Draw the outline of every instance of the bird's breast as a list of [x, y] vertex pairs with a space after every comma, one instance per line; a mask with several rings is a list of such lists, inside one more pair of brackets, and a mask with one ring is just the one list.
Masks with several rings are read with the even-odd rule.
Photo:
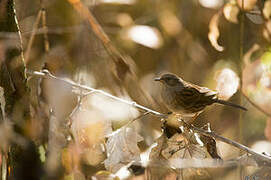
[[177, 93], [182, 90], [174, 87], [170, 88], [165, 87], [162, 91], [162, 98], [164, 102], [168, 109], [172, 111], [173, 112], [183, 114], [183, 115], [194, 114], [189, 111], [190, 110], [185, 108], [186, 106], [182, 100], [181, 97], [177, 97], [181, 94]]

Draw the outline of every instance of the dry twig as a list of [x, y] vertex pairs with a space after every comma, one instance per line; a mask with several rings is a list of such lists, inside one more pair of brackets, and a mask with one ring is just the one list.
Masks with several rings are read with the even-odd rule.
[[133, 101], [129, 101], [112, 95], [111, 94], [101, 90], [93, 88], [83, 85], [78, 84], [70, 80], [69, 80], [62, 78], [57, 77], [53, 75], [47, 70], [42, 70], [41, 72], [35, 71], [27, 70], [27, 74], [31, 76], [36, 76], [38, 77], [51, 79], [64, 82], [72, 86], [72, 87], [79, 88], [79, 89], [95, 93], [99, 93], [105, 96], [109, 97], [113, 99], [135, 107], [150, 113], [157, 116], [161, 117], [165, 117], [165, 115], [163, 114], [148, 108], [144, 106], [140, 105]]

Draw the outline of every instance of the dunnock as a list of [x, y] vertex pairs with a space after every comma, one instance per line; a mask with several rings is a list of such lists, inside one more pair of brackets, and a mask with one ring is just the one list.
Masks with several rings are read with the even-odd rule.
[[173, 74], [165, 74], [160, 77], [154, 80], [162, 82], [162, 98], [167, 107], [173, 112], [178, 113], [184, 116], [193, 117], [197, 115], [203, 111], [205, 107], [214, 103], [217, 103], [230, 106], [241, 109], [246, 111], [247, 109], [239, 105], [233, 103], [218, 99], [217, 93], [205, 87], [201, 87], [185, 81], [179, 77]]

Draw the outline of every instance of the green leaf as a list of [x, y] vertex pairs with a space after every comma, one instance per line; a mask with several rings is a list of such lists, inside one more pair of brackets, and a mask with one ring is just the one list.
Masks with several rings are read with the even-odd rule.
[[269, 70], [271, 69], [270, 66], [271, 68], [271, 50], [269, 49], [270, 50], [266, 52], [262, 55], [261, 60], [262, 63], [265, 67], [266, 68]]
[[39, 150], [40, 158], [41, 162], [44, 163], [46, 159], [46, 154], [45, 156], [46, 152], [43, 146], [41, 146], [43, 145], [39, 146]]

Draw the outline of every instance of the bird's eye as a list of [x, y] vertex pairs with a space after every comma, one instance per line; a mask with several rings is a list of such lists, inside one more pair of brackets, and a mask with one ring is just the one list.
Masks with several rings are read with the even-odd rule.
[[169, 86], [175, 86], [178, 82], [178, 80], [176, 79], [169, 78], [171, 79], [167, 79], [166, 82]]

